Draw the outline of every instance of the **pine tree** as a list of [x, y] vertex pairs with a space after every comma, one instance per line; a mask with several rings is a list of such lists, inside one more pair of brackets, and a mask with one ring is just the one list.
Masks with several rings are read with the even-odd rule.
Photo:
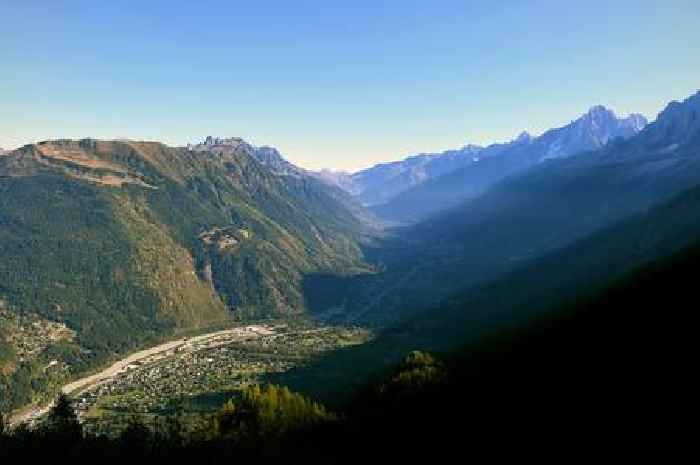
[[82, 437], [82, 427], [75, 412], [72, 407], [70, 400], [65, 394], [60, 394], [50, 411], [47, 418], [42, 426], [43, 431], [50, 434], [68, 438], [78, 438]]
[[121, 434], [119, 438], [120, 446], [129, 450], [143, 450], [147, 447], [152, 436], [151, 433], [140, 418], [133, 416], [130, 419], [126, 429]]
[[305, 428], [321, 423], [336, 420], [335, 415], [327, 412], [323, 406], [285, 388], [274, 385], [268, 385], [262, 388], [258, 385], [253, 385], [244, 390], [238, 403], [231, 400], [224, 404], [217, 418], [216, 429], [223, 437], [248, 438], [267, 438], [280, 437], [288, 432]]

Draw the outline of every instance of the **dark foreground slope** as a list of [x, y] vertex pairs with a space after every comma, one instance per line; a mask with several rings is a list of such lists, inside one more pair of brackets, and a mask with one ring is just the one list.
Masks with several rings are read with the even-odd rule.
[[[361, 435], [368, 451], [377, 446], [389, 455], [394, 451], [421, 453], [456, 451], [466, 447], [478, 449], [485, 444], [501, 449], [517, 445], [538, 450], [549, 450], [574, 443], [590, 452], [602, 443], [615, 448], [640, 447], [639, 440], [649, 440], [658, 445], [672, 433], [675, 441], [688, 440], [689, 431], [684, 435], [680, 422], [691, 396], [691, 367], [695, 343], [692, 305], [696, 288], [693, 276], [700, 265], [700, 248], [696, 246], [666, 260], [655, 262], [626, 275], [604, 290], [558, 308], [553, 313], [533, 321], [528, 327], [493, 335], [463, 349], [449, 363], [447, 381], [425, 388], [418, 384], [398, 391], [401, 395], [370, 396], [356, 405], [357, 416], [353, 418], [350, 436]], [[402, 450], [407, 443], [414, 446]]]
[[[546, 298], [529, 297], [527, 290], [537, 279], [512, 285], [506, 282], [488, 292], [488, 301], [475, 301], [463, 296], [447, 304], [445, 319], [420, 320], [391, 332], [370, 351], [364, 346], [333, 362], [347, 367], [373, 363], [385, 367], [374, 372], [376, 383], [372, 388], [357, 385], [347, 410], [348, 421], [328, 450], [344, 459], [359, 460], [366, 455], [408, 459], [446, 457], [468, 453], [523, 454], [527, 451], [554, 452], [572, 454], [640, 451], [640, 440], [646, 447], [659, 446], [672, 434], [674, 442], [690, 439], [677, 416], [683, 417], [691, 398], [695, 317], [696, 273], [700, 263], [700, 241], [663, 259], [650, 261], [609, 281], [597, 274], [577, 292], [548, 291]], [[391, 368], [409, 348], [440, 349], [447, 359], [446, 378], [432, 365], [392, 373]], [[474, 306], [490, 303], [497, 308], [491, 324], [475, 328]], [[297, 378], [299, 388], [309, 391], [309, 371]], [[346, 377], [347, 383], [368, 375], [367, 371]], [[326, 377], [333, 364], [329, 360], [323, 368]], [[569, 264], [562, 262], [561, 273], [569, 272]], [[352, 447], [346, 447], [351, 437]]]
[[[402, 322], [385, 329], [375, 341], [354, 349], [333, 354], [317, 364], [285, 374], [281, 380], [296, 389], [330, 402], [349, 398], [362, 385], [362, 381], [396, 363], [410, 350], [449, 352], [466, 343], [472, 343], [491, 333], [511, 330], [528, 325], [545, 315], [557, 313], [563, 305], [574, 305], [582, 300], [603, 292], [607, 286], [636, 269], [673, 255], [700, 243], [700, 188], [694, 188], [675, 197], [666, 203], [561, 249], [531, 261], [524, 266], [482, 285], [456, 294]], [[693, 275], [684, 276], [679, 272], [677, 276], [687, 284]], [[680, 302], [675, 295], [669, 294], [669, 302]]]
[[[79, 438], [73, 421], [57, 421], [34, 433], [20, 431], [0, 439], [0, 446], [17, 457], [47, 456], [60, 444], [64, 454], [86, 459], [145, 457], [157, 461], [235, 458], [336, 463], [356, 463], [368, 460], [443, 460], [488, 453], [490, 457], [550, 453], [562, 457], [603, 454], [608, 457], [648, 455], [653, 451], [671, 454], [689, 438], [690, 431], [683, 432], [682, 419], [690, 401], [694, 343], [692, 302], [696, 294], [694, 275], [700, 263], [700, 246], [696, 245], [666, 259], [649, 263], [578, 301], [557, 305], [554, 311], [517, 329], [495, 333], [446, 356], [445, 363], [423, 353], [413, 352], [376, 384], [368, 385], [335, 415], [295, 394], [277, 388], [255, 389], [227, 404], [194, 435], [183, 436], [175, 423], [156, 436], [137, 423], [119, 439]], [[664, 448], [671, 434], [676, 445], [672, 450]]]
[[225, 323], [235, 318], [303, 315], [306, 307], [300, 284], [304, 274], [312, 272], [353, 273], [366, 270], [358, 243], [368, 231], [363, 223], [315, 178], [277, 176], [245, 152], [231, 153], [196, 152], [155, 143], [82, 140], [48, 142], [25, 147], [0, 158], [0, 381], [2, 410], [31, 400], [32, 392], [50, 390], [53, 384], [123, 351], [176, 332], [201, 329]]

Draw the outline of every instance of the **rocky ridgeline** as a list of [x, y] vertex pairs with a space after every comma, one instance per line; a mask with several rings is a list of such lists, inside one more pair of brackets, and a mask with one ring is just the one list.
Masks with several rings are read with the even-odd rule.
[[[446, 177], [463, 171], [468, 178], [470, 170], [483, 171], [478, 162], [493, 158], [504, 158], [503, 166], [490, 169], [496, 180], [509, 175], [515, 170], [529, 167], [546, 160], [568, 157], [581, 152], [600, 149], [613, 139], [620, 138], [626, 139], [640, 132], [647, 124], [646, 118], [639, 113], [620, 118], [611, 110], [601, 105], [597, 105], [564, 127], [551, 129], [536, 137], [523, 131], [516, 139], [503, 143], [496, 143], [483, 147], [476, 145], [466, 145], [462, 148], [436, 153], [422, 153], [395, 162], [381, 163], [343, 178], [336, 184], [356, 196], [367, 206], [377, 206], [390, 202], [405, 192], [414, 191], [430, 181], [435, 181], [425, 192], [421, 192], [407, 201], [409, 205], [432, 198], [431, 188], [439, 191], [450, 190], [450, 187], [441, 186], [439, 179], [452, 181]], [[470, 183], [465, 181], [457, 183], [462, 187]], [[461, 194], [456, 195], [463, 201]], [[387, 209], [394, 210], [393, 206]]]
[[226, 138], [207, 136], [203, 142], [195, 144], [188, 144], [186, 149], [196, 152], [231, 153], [244, 153], [252, 157], [272, 171], [274, 174], [292, 176], [314, 176], [315, 173], [305, 170], [287, 161], [274, 147], [266, 146], [254, 146], [243, 139], [238, 137], [230, 137]]

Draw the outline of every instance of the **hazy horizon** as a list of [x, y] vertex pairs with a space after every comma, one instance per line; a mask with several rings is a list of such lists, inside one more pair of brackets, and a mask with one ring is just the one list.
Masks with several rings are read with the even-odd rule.
[[510, 140], [523, 130], [535, 135], [566, 124], [599, 103], [622, 115], [640, 112], [652, 121], [669, 100], [681, 100], [696, 91], [700, 62], [692, 51], [700, 9], [691, 1], [666, 2], [663, 6], [646, 1], [594, 2], [573, 6], [551, 1], [521, 2], [442, 2], [438, 5], [400, 2], [364, 2], [332, 7], [320, 1], [274, 7], [213, 1], [195, 5], [184, 2], [159, 2], [96, 6], [80, 0], [48, 5], [32, 1], [0, 3], [0, 15], [5, 19], [0, 38], [8, 46], [0, 50], [5, 85], [0, 91], [0, 147], [10, 149], [42, 139], [76, 138], [156, 140], [172, 145], [184, 145], [211, 136], [239, 136], [254, 144], [274, 146], [293, 162], [305, 168], [353, 171], [416, 154]]

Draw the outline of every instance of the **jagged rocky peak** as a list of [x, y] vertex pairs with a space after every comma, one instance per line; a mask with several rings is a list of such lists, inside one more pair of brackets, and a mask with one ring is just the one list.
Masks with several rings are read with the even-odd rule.
[[618, 127], [620, 121], [615, 112], [602, 105], [596, 105], [592, 107], [583, 115], [577, 120], [577, 123], [590, 127], [595, 130], [596, 129], [604, 131], [608, 130], [613, 131]]
[[526, 143], [530, 143], [533, 139], [532, 135], [526, 131], [522, 131], [513, 141], [515, 143], [521, 144]]
[[282, 161], [286, 161], [277, 149], [273, 147], [267, 146], [261, 146], [256, 148], [256, 150], [260, 158], [264, 158], [268, 160], [277, 162]]
[[238, 145], [246, 142], [242, 139], [237, 137], [223, 138], [216, 137], [211, 136], [207, 136], [204, 142], [204, 145], [212, 146], [215, 145]]
[[602, 129], [610, 128], [614, 130], [615, 128], [622, 127], [633, 129], [639, 132], [647, 123], [647, 119], [642, 115], [638, 113], [633, 113], [623, 118], [619, 117], [614, 111], [602, 105], [595, 105], [577, 120], [578, 122], [595, 126]]
[[188, 144], [187, 148], [192, 151], [201, 152], [228, 153], [234, 152], [238, 153], [242, 152], [248, 155], [264, 165], [272, 172], [279, 175], [289, 175], [300, 176], [306, 173], [306, 171], [294, 165], [285, 159], [276, 148], [269, 146], [254, 146], [243, 139], [239, 137], [221, 137], [207, 136], [204, 141], [196, 144]]
[[270, 170], [279, 175], [289, 175], [300, 176], [308, 173], [303, 169], [293, 164], [284, 158], [276, 148], [268, 146], [253, 147], [253, 155], [258, 161], [267, 166]]
[[697, 137], [700, 133], [700, 91], [691, 96], [681, 102], [676, 101], [670, 102], [658, 116], [655, 122], [649, 126], [648, 136], [661, 142], [676, 143], [682, 143]]
[[215, 152], [228, 151], [232, 149], [243, 149], [249, 152], [257, 148], [242, 138], [238, 137], [223, 137], [207, 136], [203, 141], [193, 144], [191, 143], [187, 144], [187, 149], [195, 151], [213, 151]]
[[616, 117], [614, 110], [609, 109], [603, 105], [600, 104], [591, 106], [586, 114], [592, 117], [605, 117], [609, 116]]
[[639, 132], [646, 126], [647, 122], [646, 118], [642, 115], [637, 113], [631, 114], [624, 118], [618, 117], [614, 111], [602, 105], [597, 105], [592, 107], [582, 116], [578, 120], [574, 122], [576, 126], [585, 130], [596, 140], [600, 146], [604, 145], [612, 139], [617, 137], [628, 138]]
[[637, 113], [632, 113], [626, 118], [622, 120], [623, 124], [633, 129], [638, 132], [642, 130], [648, 123], [647, 119], [644, 115]]
[[539, 153], [538, 161], [542, 161], [570, 156], [581, 153], [599, 149], [606, 145], [612, 140], [618, 138], [627, 139], [640, 132], [647, 122], [645, 117], [639, 114], [633, 114], [623, 118], [618, 117], [613, 111], [602, 105], [595, 105], [577, 119], [565, 126], [547, 131], [533, 140]]
[[210, 151], [216, 148], [238, 147], [241, 146], [252, 147], [244, 139], [237, 137], [229, 137], [227, 138], [208, 136], [203, 141], [194, 144], [190, 143], [187, 144], [187, 149], [195, 151]]

